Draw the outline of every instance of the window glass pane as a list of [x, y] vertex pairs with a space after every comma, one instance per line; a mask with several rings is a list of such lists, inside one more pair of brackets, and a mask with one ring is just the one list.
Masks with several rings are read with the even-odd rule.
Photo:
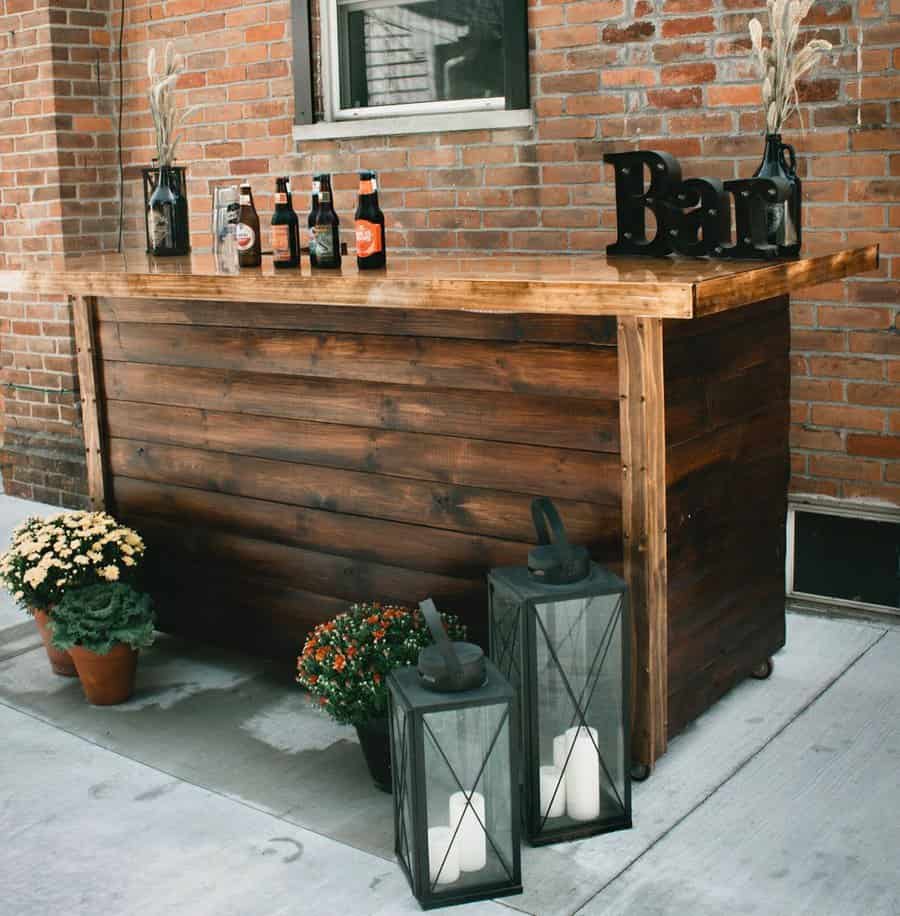
[[424, 716], [424, 770], [426, 781], [427, 824], [429, 835], [429, 868], [432, 892], [451, 891], [455, 893], [468, 887], [495, 883], [507, 883], [513, 879], [512, 796], [508, 706], [500, 703], [429, 713]]
[[338, 2], [338, 16], [341, 108], [371, 107], [450, 100], [504, 97], [503, 0], [412, 0], [393, 2], [371, 2]]

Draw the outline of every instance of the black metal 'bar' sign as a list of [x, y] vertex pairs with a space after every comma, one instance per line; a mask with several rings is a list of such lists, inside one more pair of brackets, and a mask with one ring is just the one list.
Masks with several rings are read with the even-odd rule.
[[[778, 246], [767, 241], [767, 207], [785, 203], [791, 192], [789, 183], [782, 178], [757, 178], [723, 181], [697, 177], [682, 182], [680, 165], [675, 157], [665, 152], [640, 150], [604, 155], [604, 160], [615, 169], [617, 241], [607, 247], [607, 255], [628, 255], [665, 256], [673, 252], [696, 257], [708, 256], [741, 259], [770, 259], [778, 256]], [[651, 212], [656, 222], [655, 235], [647, 238], [647, 211]], [[736, 239], [731, 241], [732, 199]], [[644, 173], [650, 176], [647, 184]]]

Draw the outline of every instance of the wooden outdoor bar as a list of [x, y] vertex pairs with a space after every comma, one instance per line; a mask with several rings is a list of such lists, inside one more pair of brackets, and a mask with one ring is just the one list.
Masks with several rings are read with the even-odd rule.
[[789, 294], [800, 288], [874, 269], [879, 254], [874, 246], [781, 263], [588, 257], [392, 258], [387, 270], [373, 273], [254, 270], [218, 276], [209, 257], [150, 261], [143, 253], [83, 257], [0, 273], [0, 291], [72, 295], [91, 499], [139, 529], [149, 543], [149, 585], [158, 595], [163, 628], [265, 654], [293, 658], [309, 628], [360, 598], [411, 604], [431, 594], [441, 607], [462, 613], [477, 639], [486, 633], [486, 571], [494, 565], [523, 565], [534, 536], [529, 504], [535, 494], [555, 500], [573, 540], [588, 545], [595, 559], [623, 572], [631, 588], [635, 638], [634, 759], [649, 765], [664, 752], [667, 740], [784, 644], [784, 528], [789, 467]]

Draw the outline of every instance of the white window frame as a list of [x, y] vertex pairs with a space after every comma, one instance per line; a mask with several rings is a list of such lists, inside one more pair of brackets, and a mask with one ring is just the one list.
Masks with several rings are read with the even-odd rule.
[[[507, 109], [505, 97], [441, 101], [342, 109], [340, 105], [340, 68], [338, 16], [338, 0], [320, 0], [321, 49], [324, 120], [310, 124], [293, 125], [293, 137], [297, 140], [327, 139], [461, 130], [532, 127], [534, 122], [531, 109]], [[409, 0], [354, 0], [351, 5], [353, 9], [403, 4]]]

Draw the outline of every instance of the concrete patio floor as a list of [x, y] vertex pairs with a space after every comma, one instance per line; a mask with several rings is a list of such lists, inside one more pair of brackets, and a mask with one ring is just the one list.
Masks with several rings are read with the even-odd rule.
[[[35, 916], [61, 911], [71, 914], [226, 916], [322, 913], [355, 916], [419, 912], [392, 855], [390, 799], [370, 786], [353, 730], [337, 727], [310, 707], [283, 668], [164, 636], [142, 655], [135, 697], [122, 707], [88, 707], [77, 682], [52, 676], [31, 622], [0, 598], [0, 811], [0, 915]], [[673, 742], [648, 782], [634, 785], [634, 830], [523, 852], [523, 895], [454, 909], [458, 913], [603, 914], [705, 916], [734, 913], [833, 916], [900, 913], [900, 627], [789, 614], [787, 647], [778, 655], [771, 680], [740, 685]], [[0, 546], [21, 516], [59, 511], [0, 496]]]

